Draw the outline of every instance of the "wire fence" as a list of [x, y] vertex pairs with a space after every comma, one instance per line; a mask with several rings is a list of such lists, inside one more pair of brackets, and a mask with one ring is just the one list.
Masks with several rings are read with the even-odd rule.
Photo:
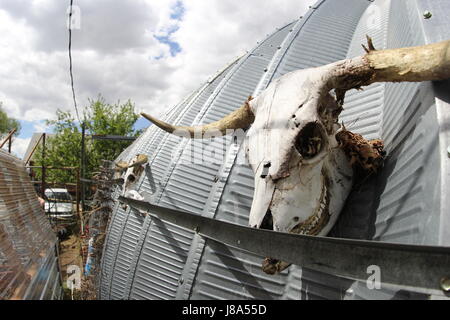
[[114, 202], [112, 195], [115, 186], [114, 179], [114, 163], [111, 161], [103, 160], [98, 174], [92, 178], [97, 186], [97, 189], [94, 195], [92, 205], [92, 210], [87, 213], [84, 217], [85, 232], [83, 238], [83, 248], [82, 246], [84, 268], [83, 279], [81, 287], [81, 300], [93, 300], [97, 299], [98, 285], [100, 278], [100, 265], [102, 252], [106, 234], [107, 225], [113, 209]]

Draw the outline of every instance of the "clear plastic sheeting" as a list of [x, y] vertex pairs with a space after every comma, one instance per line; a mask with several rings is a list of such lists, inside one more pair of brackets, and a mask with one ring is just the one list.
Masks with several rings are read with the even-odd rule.
[[62, 292], [57, 256], [57, 239], [39, 203], [37, 195], [27, 173], [23, 162], [0, 149], [0, 299], [60, 299]]

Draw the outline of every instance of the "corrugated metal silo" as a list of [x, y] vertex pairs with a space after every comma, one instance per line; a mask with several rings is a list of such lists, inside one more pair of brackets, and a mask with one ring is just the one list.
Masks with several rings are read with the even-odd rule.
[[[382, 173], [351, 196], [333, 232], [333, 236], [415, 244], [446, 245], [450, 242], [450, 217], [445, 210], [450, 204], [446, 195], [450, 170], [446, 150], [450, 142], [449, 135], [445, 130], [450, 121], [443, 111], [449, 107], [448, 82], [435, 84], [427, 82], [398, 84], [384, 83], [371, 85], [363, 90], [348, 92], [341, 119], [351, 131], [361, 133], [366, 139], [383, 138], [389, 155]], [[204, 239], [190, 231], [148, 216], [143, 218], [128, 208], [125, 212], [117, 203], [109, 225], [102, 260], [102, 268], [99, 293], [101, 299], [362, 299], [419, 298], [426, 297], [407, 290], [368, 290], [365, 284], [293, 266], [276, 276], [268, 276], [261, 271], [261, 257]], [[238, 107], [250, 95], [256, 95], [274, 79], [293, 70], [318, 66], [363, 54], [362, 46], [366, 34], [372, 36], [377, 49], [418, 45], [443, 40], [450, 31], [450, 25], [445, 18], [450, 11], [450, 6], [446, 1], [404, 0], [326, 0], [317, 2], [305, 16], [275, 31], [246, 55], [231, 64], [178, 105], [167, 112], [161, 119], [179, 125], [196, 125], [216, 121]], [[139, 182], [139, 191], [156, 205], [184, 210], [246, 226], [253, 195], [253, 174], [248, 166], [237, 161], [244, 154], [230, 136], [203, 141], [184, 139], [170, 135], [151, 125], [119, 158], [127, 161], [140, 152], [149, 156], [149, 166]], [[192, 161], [191, 146], [199, 142], [207, 150], [224, 155], [224, 161], [196, 163]], [[426, 9], [433, 13], [432, 19], [425, 20], [422, 14]], [[223, 144], [230, 147], [223, 151]]]

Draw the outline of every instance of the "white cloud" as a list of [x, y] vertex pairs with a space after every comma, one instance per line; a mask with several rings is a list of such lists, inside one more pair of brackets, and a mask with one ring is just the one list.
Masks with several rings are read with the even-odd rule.
[[[32, 138], [21, 138], [15, 137], [12, 142], [11, 149], [11, 153], [17, 157], [21, 159], [22, 159], [23, 156], [28, 146], [31, 139]], [[7, 142], [3, 148], [3, 149], [7, 151], [8, 149], [8, 144]]]
[[[78, 104], [82, 106], [88, 104], [88, 98], [94, 98], [100, 93], [110, 102], [131, 99], [140, 110], [155, 113], [178, 102], [233, 59], [253, 47], [269, 33], [301, 16], [313, 0], [280, 0], [275, 2], [267, 0], [207, 0], [183, 1], [184, 11], [181, 22], [173, 17], [175, 5], [181, 1], [128, 0], [118, 1], [100, 0], [96, 1], [80, 0], [75, 2], [81, 11], [81, 30], [73, 30], [72, 50], [74, 78]], [[54, 118], [56, 109], [74, 110], [69, 83], [66, 18], [67, 3], [54, 0], [3, 0], [0, 4], [0, 98], [10, 116], [29, 121], [36, 121]], [[181, 51], [176, 56], [171, 56], [169, 44], [158, 41], [154, 36], [161, 36], [180, 45]]]

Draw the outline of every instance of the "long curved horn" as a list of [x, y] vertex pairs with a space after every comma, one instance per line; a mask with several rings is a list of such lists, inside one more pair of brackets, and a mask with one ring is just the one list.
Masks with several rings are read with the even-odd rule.
[[172, 133], [181, 133], [178, 135], [183, 136], [181, 132], [188, 132], [192, 138], [202, 138], [207, 131], [219, 131], [223, 134], [226, 134], [226, 129], [233, 129], [246, 128], [253, 123], [255, 117], [249, 105], [249, 101], [253, 98], [249, 97], [247, 101], [238, 109], [218, 121], [208, 124], [200, 126], [178, 126], [172, 125], [157, 119], [145, 113], [141, 113], [141, 115], [163, 130]]
[[357, 88], [377, 82], [414, 82], [438, 80], [442, 80], [450, 78], [450, 40], [440, 42], [422, 46], [383, 50], [375, 50], [369, 41], [370, 51], [366, 47], [367, 54], [362, 56], [351, 59], [343, 60], [330, 65], [331, 71], [328, 77], [327, 85], [328, 89], [348, 90], [353, 88]]

